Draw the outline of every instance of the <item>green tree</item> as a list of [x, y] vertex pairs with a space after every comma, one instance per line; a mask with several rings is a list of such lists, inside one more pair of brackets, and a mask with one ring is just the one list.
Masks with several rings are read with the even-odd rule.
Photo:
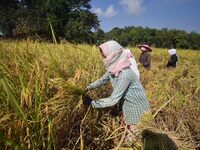
[[199, 34], [195, 32], [191, 32], [189, 35], [188, 40], [190, 47], [190, 48], [195, 50], [200, 49], [200, 34]]
[[105, 32], [101, 29], [99, 29], [93, 33], [93, 43], [97, 44], [95, 45], [99, 45], [104, 42], [105, 42]]
[[15, 0], [1, 0], [0, 3], [0, 29], [3, 33], [4, 35], [8, 37], [12, 37], [13, 35], [13, 31], [15, 28], [17, 24], [16, 17], [18, 8], [18, 4], [19, 2]]
[[121, 36], [122, 31], [123, 30], [117, 27], [116, 27], [114, 28], [110, 31], [105, 34], [107, 35], [105, 35], [107, 40], [109, 40], [113, 39], [114, 41], [114, 39], [117, 40], [119, 36], [120, 34]]
[[[92, 0], [36, 0], [38, 1], [32, 0], [4, 0], [0, 2], [0, 7], [3, 11], [0, 14], [0, 20], [1, 18], [0, 26], [2, 31], [6, 30], [11, 35], [20, 36], [18, 35], [29, 34], [27, 35], [37, 34], [43, 37], [51, 37], [51, 32], [49, 24], [49, 19], [54, 30], [56, 37], [66, 37], [67, 40], [80, 42], [82, 41], [84, 42], [90, 40], [91, 34], [92, 34], [91, 30], [94, 28], [98, 28], [99, 24], [98, 18], [94, 13], [90, 12], [91, 7], [89, 3]], [[10, 13], [5, 16], [9, 11]], [[10, 23], [10, 26], [6, 25]]]

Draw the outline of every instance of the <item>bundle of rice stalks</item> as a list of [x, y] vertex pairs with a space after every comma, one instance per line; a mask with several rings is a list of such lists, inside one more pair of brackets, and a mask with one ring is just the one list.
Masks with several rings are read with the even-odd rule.
[[182, 134], [175, 131], [162, 130], [158, 123], [155, 122], [154, 117], [151, 113], [146, 113], [142, 118], [140, 123], [139, 126], [138, 126], [141, 137], [144, 150], [195, 150], [199, 145], [192, 139], [189, 131], [186, 131], [183, 133]]
[[[156, 123], [154, 117], [156, 115], [152, 115], [149, 111], [149, 113], [145, 113], [142, 117], [140, 123], [137, 125], [136, 132], [132, 132], [128, 130], [127, 130], [120, 133], [117, 133], [122, 135], [120, 139], [118, 140], [117, 145], [113, 150], [118, 150], [129, 149], [136, 150], [140, 149], [147, 150], [194, 150], [198, 147], [198, 143], [197, 143], [191, 138], [189, 138], [190, 134], [189, 131], [185, 132], [181, 134], [174, 131], [162, 130], [158, 123]], [[128, 139], [128, 144], [127, 141], [127, 137], [131, 137], [132, 135], [132, 139]]]
[[85, 96], [86, 94], [86, 92], [84, 88], [80, 87], [80, 85], [77, 85], [71, 82], [65, 80], [61, 78], [54, 78], [56, 79], [51, 79], [50, 78], [49, 83], [52, 89], [53, 87], [58, 89], [59, 90], [65, 91], [68, 95], [81, 96]]

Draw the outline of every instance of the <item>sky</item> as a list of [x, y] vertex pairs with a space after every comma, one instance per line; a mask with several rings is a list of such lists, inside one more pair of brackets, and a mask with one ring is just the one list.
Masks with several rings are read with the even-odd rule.
[[91, 0], [92, 12], [96, 13], [100, 21], [100, 28], [107, 32], [113, 29], [111, 28], [117, 27], [122, 28], [126, 26], [139, 26], [160, 29], [164, 28], [173, 29], [184, 30], [188, 32], [195, 32], [200, 33], [200, 0]]

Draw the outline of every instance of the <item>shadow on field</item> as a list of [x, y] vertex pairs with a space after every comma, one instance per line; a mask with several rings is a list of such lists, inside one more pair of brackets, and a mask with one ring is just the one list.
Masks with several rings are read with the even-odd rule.
[[178, 148], [174, 142], [169, 138], [167, 134], [157, 133], [147, 130], [144, 130], [142, 133], [142, 140], [144, 148], [144, 150], [178, 150]]

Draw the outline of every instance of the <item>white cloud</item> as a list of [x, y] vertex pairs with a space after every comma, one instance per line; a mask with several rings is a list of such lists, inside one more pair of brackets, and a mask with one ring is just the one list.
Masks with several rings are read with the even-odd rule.
[[93, 8], [93, 12], [97, 14], [98, 16], [102, 16], [103, 14], [103, 12], [101, 8]]
[[116, 15], [117, 13], [117, 11], [115, 10], [113, 5], [109, 5], [107, 9], [104, 11], [100, 8], [93, 8], [93, 12], [97, 14], [99, 16], [104, 16], [108, 18], [110, 18]]
[[138, 15], [142, 13], [145, 9], [145, 7], [143, 5], [143, 0], [120, 0], [121, 5], [122, 5], [127, 12], [128, 13], [132, 15]]
[[109, 18], [115, 16], [117, 13], [118, 12], [114, 10], [114, 6], [113, 5], [109, 5], [110, 6], [106, 9], [105, 13], [105, 16]]

